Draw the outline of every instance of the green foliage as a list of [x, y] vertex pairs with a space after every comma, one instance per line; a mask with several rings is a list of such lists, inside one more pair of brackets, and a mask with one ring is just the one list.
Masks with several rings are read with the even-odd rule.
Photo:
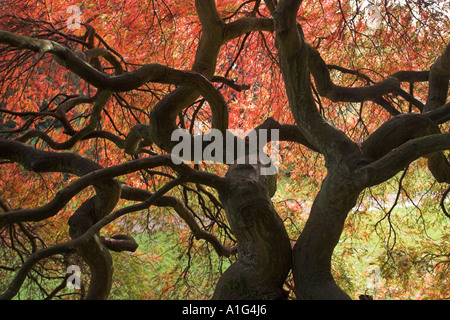
[[399, 200], [395, 204], [395, 197], [399, 189], [401, 174], [383, 184], [369, 190], [362, 196], [358, 206], [349, 215], [344, 232], [334, 254], [334, 273], [338, 283], [355, 299], [360, 294], [368, 294], [378, 299], [448, 299], [450, 295], [450, 284], [448, 280], [450, 266], [448, 244], [450, 221], [443, 213], [438, 203], [446, 187], [435, 183], [428, 172], [413, 164], [410, 168], [401, 186]]
[[113, 299], [209, 299], [212, 295], [216, 281], [222, 271], [226, 270], [230, 262], [226, 259], [219, 259], [209, 246], [203, 243], [192, 243], [188, 245], [178, 234], [162, 230], [155, 232], [143, 232], [136, 236], [136, 240], [139, 244], [139, 249], [134, 253], [113, 253], [116, 270], [111, 297]]

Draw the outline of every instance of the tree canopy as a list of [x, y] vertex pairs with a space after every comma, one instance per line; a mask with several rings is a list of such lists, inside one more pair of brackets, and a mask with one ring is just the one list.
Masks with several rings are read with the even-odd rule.
[[[0, 297], [4, 299], [105, 299], [112, 298], [155, 299], [251, 299], [450, 298], [449, 263], [450, 104], [447, 99], [450, 76], [450, 2], [427, 0], [402, 1], [280, 0], [105, 1], [7, 0], [0, 3]], [[182, 132], [186, 147], [181, 160], [173, 156], [181, 142], [173, 134]]]

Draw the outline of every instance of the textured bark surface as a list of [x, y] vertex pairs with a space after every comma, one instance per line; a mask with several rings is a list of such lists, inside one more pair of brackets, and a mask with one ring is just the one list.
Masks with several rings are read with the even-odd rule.
[[291, 245], [282, 220], [275, 211], [270, 198], [274, 194], [273, 183], [274, 176], [263, 176], [259, 174], [260, 167], [258, 165], [241, 164], [231, 166], [227, 174], [228, 185], [226, 189], [220, 193], [220, 198], [224, 206], [231, 229], [237, 240], [238, 254], [238, 260], [229, 267], [219, 280], [214, 294], [213, 299], [281, 299], [286, 298], [282, 287], [291, 266]]
[[[88, 292], [85, 298], [89, 300], [103, 300], [108, 298], [112, 286], [113, 266], [113, 261], [108, 249], [101, 243], [98, 235], [96, 235], [85, 244], [78, 247], [77, 252], [89, 266], [91, 275], [90, 283]], [[69, 220], [69, 234], [74, 240], [84, 234], [99, 219], [95, 219], [96, 213], [100, 210], [96, 209], [95, 202], [96, 198], [94, 197], [84, 202], [72, 216]]]
[[324, 181], [320, 191], [315, 200], [312, 207], [309, 218], [302, 233], [296, 243], [293, 250], [293, 273], [296, 286], [296, 296], [300, 299], [351, 299], [348, 295], [337, 286], [331, 274], [331, 260], [333, 251], [339, 240], [348, 213], [355, 204], [359, 193], [353, 185], [348, 180], [344, 180], [335, 172], [331, 172]]

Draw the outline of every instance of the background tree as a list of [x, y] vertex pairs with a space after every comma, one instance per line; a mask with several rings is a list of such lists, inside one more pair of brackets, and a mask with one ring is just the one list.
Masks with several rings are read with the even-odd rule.
[[[107, 299], [114, 285], [113, 260], [128, 259], [113, 252], [134, 251], [147, 240], [130, 237], [148, 226], [178, 235], [188, 249], [188, 267], [174, 271], [185, 276], [193, 270], [193, 250], [203, 251], [204, 263], [217, 264], [210, 247], [221, 257], [230, 258], [222, 274], [209, 273], [214, 285], [214, 299], [282, 299], [292, 297], [303, 299], [346, 299], [351, 297], [336, 284], [332, 263], [333, 253], [345, 229], [354, 230], [354, 211], [377, 185], [398, 178], [395, 205], [408, 181], [416, 189], [421, 189], [417, 181], [406, 178], [407, 171], [430, 170], [442, 211], [447, 215], [446, 202], [450, 172], [448, 159], [450, 106], [447, 102], [450, 68], [448, 3], [428, 1], [370, 3], [355, 1], [201, 1], [177, 3], [168, 1], [74, 1], [82, 13], [80, 28], [73, 28], [73, 13], [66, 2], [48, 1], [4, 1], [0, 35], [2, 95], [0, 119], [2, 126], [0, 145], [2, 180], [0, 225], [2, 246], [1, 271], [5, 273], [2, 298], [14, 298], [28, 280], [46, 299], [58, 296], [64, 291], [67, 265], [82, 265], [86, 278], [78, 294], [87, 299]], [[176, 142], [170, 137], [177, 128], [185, 128], [194, 140], [212, 127], [224, 133], [228, 129], [278, 129], [282, 152], [279, 177], [261, 175], [262, 164], [216, 163], [175, 164], [169, 155]], [[391, 209], [383, 216], [389, 220], [388, 255], [393, 258]], [[303, 187], [313, 198], [310, 208], [298, 205]], [[170, 277], [163, 291], [173, 290], [175, 280]], [[429, 261], [449, 254], [435, 251]], [[289, 188], [297, 202], [289, 202]], [[197, 242], [210, 244], [200, 249]], [[302, 210], [309, 211], [303, 222]]]

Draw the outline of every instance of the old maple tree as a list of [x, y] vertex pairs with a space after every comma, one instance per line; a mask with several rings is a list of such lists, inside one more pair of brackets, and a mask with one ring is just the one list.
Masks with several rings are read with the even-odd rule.
[[[107, 299], [112, 288], [113, 264], [110, 251], [135, 251], [138, 243], [128, 234], [123, 234], [124, 223], [112, 226], [126, 216], [160, 207], [170, 208], [198, 241], [209, 243], [219, 256], [234, 257], [234, 261], [216, 282], [213, 299], [287, 299], [283, 286], [291, 270], [297, 299], [349, 299], [332, 277], [332, 253], [341, 236], [347, 216], [364, 190], [385, 182], [421, 158], [438, 183], [450, 183], [450, 166], [445, 152], [450, 148], [448, 88], [450, 75], [449, 25], [446, 5], [436, 1], [381, 2], [377, 21], [367, 16], [368, 2], [330, 0], [170, 1], [5, 1], [1, 3], [0, 38], [1, 101], [0, 118], [1, 197], [0, 232], [2, 247], [2, 273], [10, 275], [1, 298], [10, 299], [17, 295], [26, 278], [45, 277], [45, 270], [70, 265], [79, 256], [89, 267], [89, 288], [82, 296], [88, 299]], [[324, 178], [300, 233], [290, 235], [271, 200], [276, 191], [277, 176], [260, 175], [260, 164], [233, 164], [203, 163], [175, 165], [169, 155], [175, 143], [170, 136], [176, 128], [184, 128], [194, 135], [210, 129], [278, 129], [282, 148], [280, 168], [291, 172], [291, 179], [313, 175]], [[67, 11], [69, 4], [77, 5], [81, 11], [80, 28], [69, 28], [74, 11]], [[50, 298], [64, 287], [64, 282], [46, 294]], [[168, 225], [174, 221], [169, 214], [162, 221]]]

